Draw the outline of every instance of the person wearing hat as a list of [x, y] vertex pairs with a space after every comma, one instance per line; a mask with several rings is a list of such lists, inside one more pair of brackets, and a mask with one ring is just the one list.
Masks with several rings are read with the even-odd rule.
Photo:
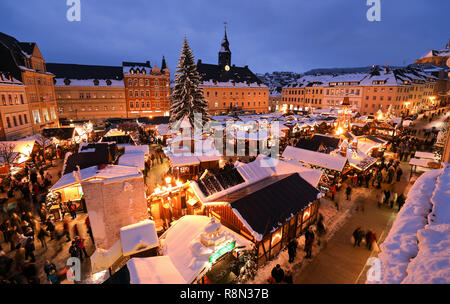
[[280, 265], [278, 264], [272, 269], [271, 274], [273, 278], [274, 278], [276, 283], [281, 283], [284, 279], [284, 272]]

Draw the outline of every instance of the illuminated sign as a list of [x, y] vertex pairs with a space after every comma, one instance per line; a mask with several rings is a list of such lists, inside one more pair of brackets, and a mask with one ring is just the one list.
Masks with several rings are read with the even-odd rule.
[[220, 257], [224, 254], [231, 251], [235, 248], [236, 244], [236, 241], [233, 241], [233, 242], [226, 245], [218, 250], [213, 254], [210, 256], [209, 261], [211, 263], [213, 263]]

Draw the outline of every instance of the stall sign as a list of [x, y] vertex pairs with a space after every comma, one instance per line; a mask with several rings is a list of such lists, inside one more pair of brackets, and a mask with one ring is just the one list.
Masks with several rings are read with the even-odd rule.
[[235, 248], [236, 244], [236, 241], [234, 241], [224, 246], [218, 250], [213, 254], [210, 256], [209, 261], [211, 263], [213, 263], [220, 257], [224, 254], [231, 251]]

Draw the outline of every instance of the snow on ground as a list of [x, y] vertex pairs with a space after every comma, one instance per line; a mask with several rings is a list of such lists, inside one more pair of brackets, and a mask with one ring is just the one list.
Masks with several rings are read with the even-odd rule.
[[[327, 231], [325, 235], [321, 237], [321, 245], [318, 245], [318, 241], [315, 241], [312, 252], [313, 258], [320, 251], [321, 247], [326, 247], [327, 242], [332, 238], [336, 231], [338, 231], [350, 216], [354, 206], [353, 201], [343, 200], [344, 194], [342, 190], [340, 192], [342, 198], [339, 202], [340, 211], [337, 211], [334, 202], [326, 198], [321, 198], [320, 203], [319, 213], [323, 215], [324, 219], [324, 224]], [[285, 272], [290, 272], [294, 277], [304, 269], [312, 260], [305, 259], [305, 251], [304, 253], [305, 238], [303, 234], [296, 240], [298, 241], [297, 254], [293, 264], [288, 262], [289, 258], [287, 249], [282, 250], [277, 257], [259, 269], [255, 278], [247, 283], [250, 284], [265, 284], [271, 275], [272, 270], [278, 263]], [[354, 194], [355, 198], [358, 192], [362, 190], [362, 188], [355, 188]], [[339, 194], [336, 197], [338, 200]], [[316, 240], [318, 239], [316, 233]]]
[[420, 176], [410, 190], [405, 204], [399, 213], [386, 239], [382, 245], [379, 257], [381, 261], [381, 283], [450, 283], [450, 208], [448, 204], [448, 199], [450, 192], [450, 168], [447, 164], [446, 168], [429, 171]]

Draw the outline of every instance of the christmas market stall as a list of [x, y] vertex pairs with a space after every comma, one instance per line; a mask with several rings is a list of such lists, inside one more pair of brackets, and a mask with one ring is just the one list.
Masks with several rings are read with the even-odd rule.
[[288, 160], [293, 160], [299, 162], [308, 167], [323, 170], [330, 180], [340, 177], [348, 173], [351, 169], [346, 158], [339, 155], [335, 155], [317, 152], [294, 147], [291, 146], [287, 146], [282, 155], [283, 159]]
[[192, 216], [188, 215], [181, 218], [159, 238], [162, 256], [143, 258], [133, 258], [126, 263], [130, 274], [130, 284], [154, 284], [231, 283], [240, 273], [240, 269], [244, 266], [242, 262], [242, 256], [253, 247], [252, 243], [237, 233], [224, 226], [216, 219], [203, 216]]
[[318, 200], [323, 194], [304, 179], [297, 173], [282, 175], [270, 176], [248, 185], [244, 180], [218, 178], [212, 179], [207, 182], [191, 182], [194, 191], [201, 201], [208, 216], [213, 216], [224, 225], [252, 241], [256, 247], [257, 266], [261, 266], [276, 256], [287, 244], [290, 238], [297, 237], [304, 232], [307, 227], [317, 219], [319, 205]]

